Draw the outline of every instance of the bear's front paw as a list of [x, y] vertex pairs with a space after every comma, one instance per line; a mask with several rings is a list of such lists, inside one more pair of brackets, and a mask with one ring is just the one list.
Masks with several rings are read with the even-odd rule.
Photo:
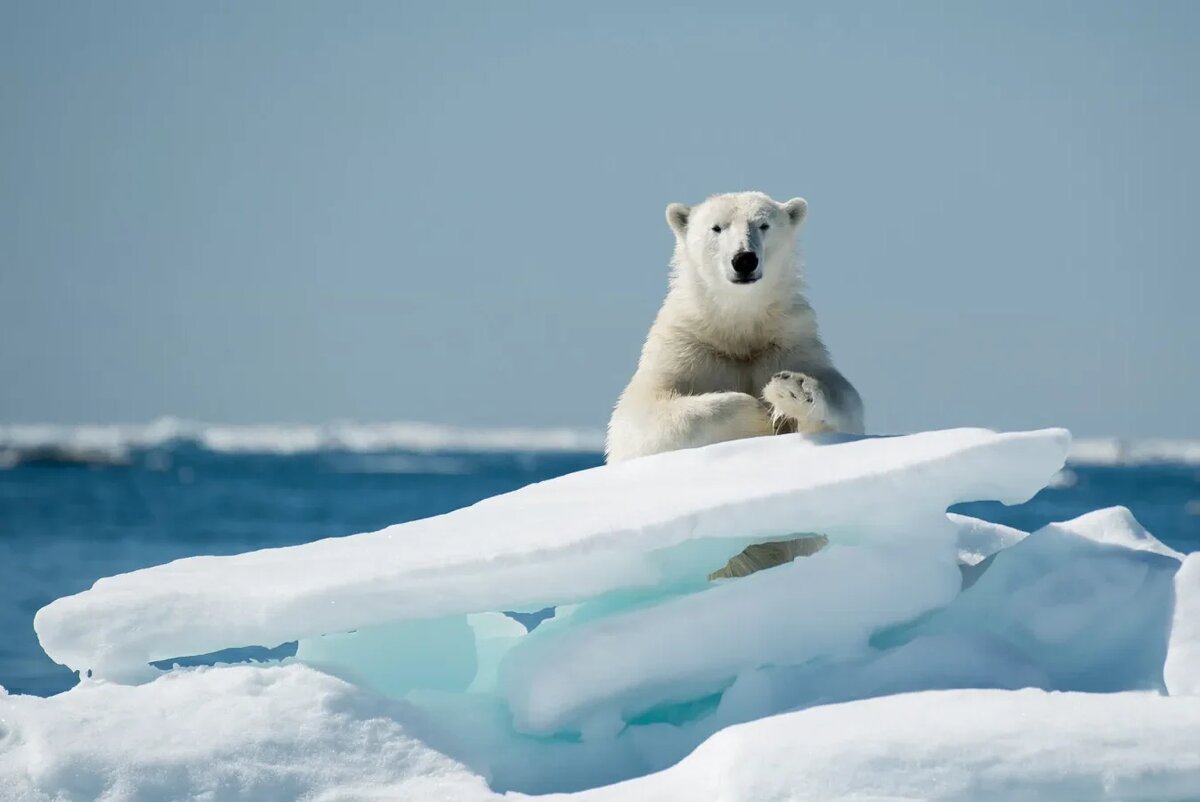
[[764, 389], [763, 398], [771, 406], [773, 423], [777, 432], [782, 433], [798, 431], [807, 432], [832, 431], [827, 418], [827, 410], [821, 384], [816, 378], [803, 373], [788, 371], [781, 371], [773, 376]]

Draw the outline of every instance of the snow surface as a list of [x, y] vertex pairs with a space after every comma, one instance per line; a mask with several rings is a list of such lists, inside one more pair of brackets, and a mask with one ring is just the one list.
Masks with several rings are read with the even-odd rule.
[[1195, 799], [1200, 783], [1200, 706], [1196, 699], [1170, 700], [1148, 694], [1083, 695], [1024, 690], [1016, 693], [978, 690], [912, 694], [827, 706], [757, 721], [718, 733], [680, 764], [663, 773], [575, 797], [586, 801], [712, 799], [752, 802], [788, 802], [842, 800], [1055, 800], [1148, 799], [1159, 800]]
[[[717, 799], [727, 802], [832, 802], [870, 799], [949, 800], [1193, 800], [1200, 785], [1200, 697], [1168, 698], [1148, 693], [1096, 694], [961, 690], [906, 694], [817, 707], [723, 729], [680, 762], [662, 772], [582, 792], [537, 797], [548, 802], [670, 802]], [[235, 667], [179, 671], [142, 686], [87, 684], [50, 699], [0, 695], [0, 800], [7, 802], [173, 800], [283, 802], [302, 800], [436, 800], [443, 802], [495, 802], [529, 799], [524, 793], [495, 793], [483, 777], [425, 744], [429, 723], [413, 705], [381, 698], [300, 665], [269, 668]]]
[[998, 638], [1046, 672], [1050, 687], [1073, 690], [1104, 691], [1163, 687], [1162, 673], [1170, 630], [1175, 576], [1180, 566], [1178, 554], [1151, 537], [1123, 507], [1093, 512], [1066, 523], [1050, 525], [995, 555], [983, 575], [948, 605], [910, 626], [881, 636], [876, 643], [894, 643], [902, 637], [970, 631], [986, 633]]
[[217, 670], [179, 671], [143, 687], [88, 683], [51, 699], [0, 695], [0, 800], [137, 800], [229, 799], [288, 802], [306, 797], [329, 799], [491, 799], [485, 780], [423, 744], [403, 721], [405, 705], [378, 699], [339, 680], [299, 666], [283, 668], [231, 667]]
[[1189, 695], [1200, 696], [1200, 551], [1187, 557], [1175, 578], [1175, 606], [1170, 638], [1164, 669], [1164, 678], [1167, 689], [1171, 695]]
[[989, 556], [1013, 545], [1027, 537], [1028, 533], [1014, 528], [950, 512], [947, 517], [957, 527], [958, 557], [960, 563], [972, 566], [979, 564]]
[[[532, 793], [565, 800], [1190, 799], [1200, 788], [1200, 564], [1160, 544], [1120, 507], [1027, 533], [944, 511], [955, 502], [989, 499], [1020, 503], [1046, 484], [1063, 465], [1069, 437], [1061, 430], [1009, 434], [954, 429], [893, 438], [777, 436], [667, 454], [561, 477], [446, 515], [362, 535], [224, 558], [197, 557], [112, 578], [41, 609], [34, 624], [48, 655], [93, 677], [49, 700], [0, 694], [0, 799], [521, 799]], [[748, 543], [820, 532], [830, 543], [819, 553], [749, 577], [708, 583], [705, 576]], [[225, 666], [157, 672], [148, 662], [298, 639], [297, 656], [281, 666]], [[531, 632], [499, 612], [549, 606], [558, 612]]]

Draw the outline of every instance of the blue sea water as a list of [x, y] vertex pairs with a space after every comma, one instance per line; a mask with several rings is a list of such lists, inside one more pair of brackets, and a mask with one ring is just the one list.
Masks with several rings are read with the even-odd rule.
[[[291, 455], [221, 453], [187, 441], [131, 451], [125, 464], [99, 464], [59, 459], [55, 455], [23, 461], [0, 471], [0, 684], [13, 693], [54, 694], [75, 685], [75, 676], [43, 655], [31, 625], [35, 612], [53, 599], [89, 588], [95, 579], [197, 554], [230, 554], [377, 529], [387, 525], [442, 513], [527, 484], [600, 464], [601, 454], [587, 451], [392, 451], [368, 453], [331, 449]], [[1180, 551], [1200, 550], [1200, 466], [1164, 463], [1132, 466], [1072, 466], [1065, 479], [1022, 506], [1008, 507], [991, 503], [962, 504], [958, 511], [1028, 530], [1105, 506], [1127, 505], [1150, 532]]]

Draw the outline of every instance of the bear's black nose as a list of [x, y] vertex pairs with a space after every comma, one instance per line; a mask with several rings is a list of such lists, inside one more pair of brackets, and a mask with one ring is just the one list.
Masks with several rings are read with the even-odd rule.
[[751, 251], [744, 251], [736, 254], [732, 260], [732, 265], [735, 272], [740, 276], [747, 276], [755, 272], [758, 266], [758, 258], [755, 252]]

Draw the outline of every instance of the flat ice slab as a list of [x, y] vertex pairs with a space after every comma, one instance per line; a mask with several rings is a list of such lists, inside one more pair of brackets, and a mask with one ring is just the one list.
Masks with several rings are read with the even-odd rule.
[[442, 516], [403, 524], [372, 533], [228, 557], [194, 557], [99, 581], [90, 590], [55, 601], [37, 613], [34, 626], [46, 654], [70, 668], [110, 679], [145, 680], [150, 661], [215, 652], [228, 647], [266, 645], [408, 620], [511, 609], [530, 610], [585, 600], [622, 589], [654, 587], [704, 576], [747, 544], [812, 530], [849, 542], [886, 538], [959, 502], [989, 498], [1015, 504], [1034, 495], [1063, 464], [1070, 436], [1063, 430], [1002, 434], [976, 429], [960, 429], [889, 438], [813, 440], [797, 435], [749, 440], [672, 453], [584, 471], [527, 487]]

